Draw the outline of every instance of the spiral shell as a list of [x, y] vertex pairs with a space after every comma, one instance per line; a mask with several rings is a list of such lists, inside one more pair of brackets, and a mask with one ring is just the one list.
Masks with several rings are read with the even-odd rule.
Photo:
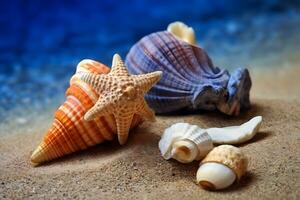
[[212, 141], [210, 137], [204, 129], [202, 129], [195, 125], [191, 125], [187, 123], [176, 123], [170, 127], [165, 130], [159, 142], [159, 148], [162, 155], [167, 160], [171, 158], [175, 159], [182, 163], [188, 163], [193, 161], [202, 159], [213, 147]]
[[240, 179], [246, 172], [248, 163], [248, 159], [240, 149], [236, 147], [229, 145], [221, 145], [217, 147], [210, 151], [207, 155], [201, 162], [199, 168], [197, 172], [197, 182], [202, 188], [210, 190], [214, 190], [223, 189], [230, 186], [235, 181]]
[[[96, 74], [108, 73], [110, 69], [104, 65], [95, 61], [87, 59], [80, 62], [77, 67], [76, 74], [72, 76], [69, 87], [66, 92], [66, 100], [58, 109], [55, 113], [53, 124], [44, 137], [44, 139], [33, 153], [31, 157], [32, 163], [37, 164], [52, 160], [74, 152], [82, 150], [108, 140], [112, 140], [115, 136], [117, 131], [114, 116], [110, 115], [102, 117], [98, 117], [89, 121], [83, 119], [84, 114], [95, 104], [99, 97], [99, 96], [89, 85], [82, 81], [78, 75], [81, 72], [88, 72]], [[143, 120], [137, 115], [135, 115], [132, 121], [131, 128], [136, 126]]]
[[241, 109], [250, 108], [249, 93], [251, 86], [251, 80], [248, 70], [239, 68], [230, 75], [228, 71], [215, 67], [206, 52], [200, 47], [193, 44], [193, 31], [186, 26], [175, 23], [169, 26], [168, 31], [164, 31], [153, 33], [144, 37], [131, 48], [126, 58], [126, 65], [132, 74], [140, 74], [159, 70], [164, 72], [163, 76], [157, 84], [146, 94], [146, 99], [149, 105], [154, 109], [156, 113], [168, 113], [183, 110], [191, 111], [204, 110], [213, 110], [217, 109], [229, 115], [238, 115]]

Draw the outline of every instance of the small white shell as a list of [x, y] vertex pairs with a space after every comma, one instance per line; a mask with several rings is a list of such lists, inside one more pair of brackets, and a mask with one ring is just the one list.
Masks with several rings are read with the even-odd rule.
[[234, 172], [228, 167], [224, 165], [219, 163], [215, 163], [211, 162], [212, 163], [205, 163], [199, 167], [199, 168], [197, 172], [197, 181], [204, 189], [213, 190], [223, 189], [229, 187], [236, 180], [236, 176]]
[[159, 142], [159, 148], [161, 153], [164, 158], [168, 160], [168, 159], [173, 158], [180, 162], [185, 163], [191, 162], [194, 160], [200, 160], [213, 148], [213, 144], [210, 137], [204, 129], [202, 129], [195, 125], [191, 125], [187, 123], [177, 123], [166, 129]]
[[260, 116], [256, 116], [247, 122], [239, 126], [233, 126], [221, 128], [212, 128], [206, 129], [207, 132], [212, 139], [214, 144], [240, 144], [245, 142], [251, 139], [258, 131], [260, 127], [262, 121], [262, 117]]
[[209, 152], [207, 156], [201, 161], [200, 166], [197, 172], [197, 182], [202, 188], [210, 190], [214, 190], [223, 189], [229, 187], [235, 180], [239, 180], [246, 172], [248, 163], [248, 159], [239, 148], [229, 145], [220, 145]]
[[196, 45], [196, 40], [195, 33], [192, 27], [188, 27], [187, 25], [182, 22], [176, 21], [178, 22], [174, 22], [168, 25], [167, 31], [173, 34], [180, 39], [190, 44], [195, 45]]

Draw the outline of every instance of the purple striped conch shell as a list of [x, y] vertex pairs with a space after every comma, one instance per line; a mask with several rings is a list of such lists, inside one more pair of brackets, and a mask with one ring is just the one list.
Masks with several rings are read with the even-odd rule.
[[180, 22], [174, 22], [169, 25], [167, 31], [156, 32], [144, 37], [131, 48], [126, 58], [126, 64], [131, 74], [142, 74], [159, 70], [164, 72], [163, 76], [157, 84], [146, 94], [146, 99], [148, 103], [158, 114], [171, 113], [182, 111], [218, 110], [229, 115], [238, 115], [241, 109], [246, 109], [250, 107], [249, 94], [251, 86], [251, 81], [249, 73], [247, 69], [238, 68], [231, 75], [227, 70], [221, 69], [213, 65], [212, 61], [207, 54], [201, 47], [196, 45], [196, 38], [193, 29]]

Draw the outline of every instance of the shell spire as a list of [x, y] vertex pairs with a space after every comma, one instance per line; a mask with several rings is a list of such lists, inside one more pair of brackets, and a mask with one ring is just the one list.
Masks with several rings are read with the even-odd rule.
[[[102, 95], [89, 85], [93, 83], [92, 77], [98, 77], [109, 73], [110, 69], [106, 66], [93, 60], [85, 59], [77, 65], [76, 73], [72, 77], [70, 81], [70, 86], [66, 92], [66, 101], [59, 107], [55, 113], [53, 123], [40, 144], [32, 153], [31, 158], [32, 163], [36, 165], [45, 162], [58, 158], [71, 153], [85, 149], [105, 141], [113, 140], [116, 136], [117, 130], [115, 117], [111, 114], [102, 116], [103, 117], [96, 117], [88, 121], [84, 120], [85, 113], [94, 106], [99, 99], [99, 94]], [[141, 116], [134, 114], [129, 125], [132, 129], [142, 122]], [[105, 85], [99, 82], [103, 90], [106, 90]], [[85, 78], [85, 81], [80, 80]]]

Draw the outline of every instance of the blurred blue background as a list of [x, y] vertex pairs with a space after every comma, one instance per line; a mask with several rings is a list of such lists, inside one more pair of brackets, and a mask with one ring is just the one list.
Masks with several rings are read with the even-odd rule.
[[300, 26], [299, 1], [295, 0], [282, 1], [278, 0], [241, 0], [191, 0], [187, 1], [171, 0], [162, 1], [138, 0], [114, 1], [104, 0], [100, 1], [92, 0], [88, 1], [72, 0], [43, 0], [2, 0], [0, 8], [0, 121], [4, 120], [4, 112], [21, 107], [42, 110], [49, 104], [57, 104], [62, 99], [70, 77], [74, 73], [77, 62], [85, 58], [94, 59], [110, 65], [112, 55], [117, 52], [121, 54], [124, 59], [131, 46], [146, 34], [165, 29], [169, 23], [178, 20], [182, 21], [193, 27], [196, 31], [199, 44], [204, 47], [217, 65], [230, 69], [237, 66], [254, 67], [274, 67], [284, 65], [283, 58], [297, 63], [297, 52], [300, 42], [299, 32]]

